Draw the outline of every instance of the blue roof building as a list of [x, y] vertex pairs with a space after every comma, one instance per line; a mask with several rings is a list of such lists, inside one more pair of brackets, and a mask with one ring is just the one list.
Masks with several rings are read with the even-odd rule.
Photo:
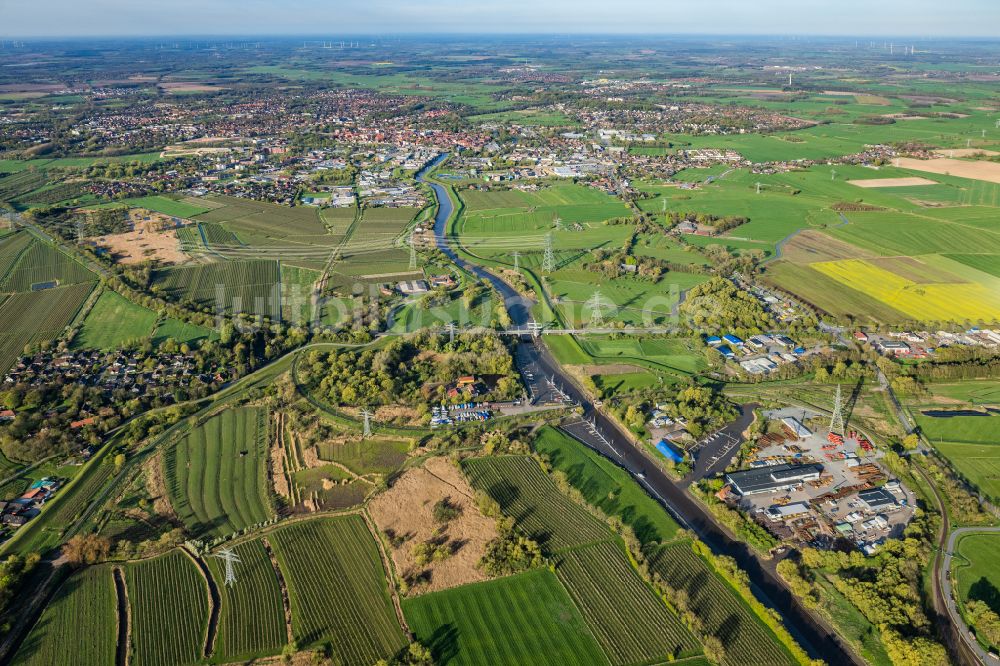
[[730, 347], [726, 345], [721, 346], [717, 347], [717, 351], [721, 354], [727, 358], [734, 358], [735, 354]]
[[722, 341], [720, 337], [716, 336], [708, 336], [705, 341], [709, 346], [715, 346], [720, 345]]
[[744, 344], [743, 340], [736, 336], [732, 334], [727, 334], [722, 337], [725, 341], [733, 345], [741, 346]]
[[675, 463], [679, 463], [683, 461], [684, 457], [682, 453], [678, 451], [669, 443], [665, 439], [661, 439], [656, 445], [655, 448], [669, 460]]

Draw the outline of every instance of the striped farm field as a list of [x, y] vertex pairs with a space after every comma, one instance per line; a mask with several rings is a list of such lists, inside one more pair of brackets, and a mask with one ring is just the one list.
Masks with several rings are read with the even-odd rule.
[[498, 457], [468, 459], [462, 466], [474, 488], [486, 492], [497, 501], [505, 514], [514, 518], [517, 526], [537, 541], [549, 552], [556, 552], [566, 548], [608, 539], [609, 529], [596, 518], [562, 494], [533, 458], [523, 456], [504, 456]]
[[581, 548], [572, 549], [561, 554], [557, 566], [556, 573], [582, 612], [588, 624], [614, 665], [658, 662], [700, 653], [698, 642], [678, 617], [639, 576], [628, 560], [620, 544], [615, 541], [608, 541]]
[[609, 664], [580, 613], [553, 573], [545, 568], [496, 580], [462, 586], [403, 600], [403, 612], [418, 641], [431, 649], [436, 664], [440, 666], [476, 666], [490, 664], [495, 666], [594, 665]]
[[266, 473], [268, 417], [266, 409], [250, 407], [227, 409], [191, 430], [186, 436], [164, 452], [165, 477], [171, 503], [180, 518], [193, 533], [203, 536], [224, 536], [270, 519], [274, 513], [269, 494]]
[[897, 274], [878, 267], [864, 260], [848, 259], [812, 264], [815, 269], [848, 287], [873, 297], [916, 320], [925, 321], [1000, 321], [1000, 293], [986, 285], [979, 283], [918, 284]]
[[393, 655], [407, 643], [395, 613], [389, 591], [389, 585], [377, 545], [363, 518], [357, 514], [338, 517], [315, 519], [296, 523], [276, 530], [269, 535], [269, 541], [278, 560], [289, 592], [295, 638], [301, 648], [330, 642], [335, 663], [370, 664]]
[[208, 590], [206, 583], [196, 564], [182, 550], [174, 550], [153, 559], [130, 563], [126, 567], [126, 581], [131, 617], [130, 665], [135, 666], [179, 666], [201, 661], [204, 654], [209, 619]]
[[26, 232], [20, 232], [11, 234], [3, 237], [0, 241], [0, 277], [6, 276], [16, 263], [20, 255], [33, 241], [33, 237]]
[[54, 664], [73, 664], [79, 666], [104, 666], [115, 663], [117, 636], [117, 600], [111, 567], [104, 565], [84, 569], [73, 574], [62, 584], [21, 646], [12, 663], [21, 666], [50, 666]]
[[239, 661], [278, 653], [287, 642], [282, 599], [277, 577], [269, 557], [261, 541], [257, 540], [236, 545], [233, 549], [241, 561], [236, 565], [237, 579], [233, 586], [224, 586], [225, 563], [215, 557], [207, 557], [206, 561], [219, 590], [221, 607], [213, 657], [218, 661], [228, 662]]
[[364, 209], [361, 219], [352, 236], [352, 240], [361, 240], [392, 239], [400, 235], [419, 212], [419, 208], [407, 207], [409, 208], [368, 208]]
[[220, 305], [228, 312], [264, 315], [280, 320], [280, 274], [278, 261], [268, 259], [245, 259], [165, 269], [154, 271], [152, 277], [152, 285], [177, 302], [189, 301], [199, 308], [213, 311]]
[[97, 280], [95, 274], [63, 252], [54, 247], [36, 240], [20, 253], [16, 261], [0, 282], [0, 291], [17, 292], [32, 290], [34, 286], [51, 283], [61, 286]]
[[650, 567], [669, 587], [687, 592], [690, 607], [703, 623], [705, 632], [720, 639], [726, 648], [726, 665], [753, 664], [757, 666], [791, 666], [796, 663], [769, 628], [761, 621], [731, 587], [716, 574], [705, 561], [692, 551], [690, 542], [683, 541], [660, 548], [650, 559]]
[[197, 200], [200, 206], [211, 209], [196, 216], [197, 220], [207, 222], [221, 222], [236, 233], [247, 232], [273, 238], [282, 238], [290, 236], [324, 234], [326, 230], [319, 218], [317, 209], [310, 207], [293, 207], [242, 198], [219, 195], [211, 195]]
[[588, 503], [601, 509], [606, 515], [618, 517], [635, 532], [636, 536], [644, 546], [653, 542], [665, 542], [675, 537], [679, 526], [655, 499], [649, 495], [621, 468], [559, 429], [546, 426], [537, 431], [533, 446], [536, 451], [548, 457], [551, 467], [565, 474], [568, 482], [577, 489]]
[[55, 339], [73, 319], [93, 288], [93, 283], [86, 282], [78, 284], [39, 291], [29, 291], [14, 294], [5, 299], [0, 298], [0, 320], [3, 324], [3, 330], [0, 334], [0, 371], [5, 371], [23, 352], [25, 345], [36, 342]]

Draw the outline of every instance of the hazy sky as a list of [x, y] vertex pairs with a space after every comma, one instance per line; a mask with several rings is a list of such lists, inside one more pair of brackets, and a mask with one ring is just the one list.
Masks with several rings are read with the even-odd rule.
[[379, 34], [423, 32], [506, 33], [818, 34], [944, 36], [1000, 36], [1000, 0], [600, 0], [271, 0], [0, 0], [0, 34], [7, 36], [181, 35], [186, 34], [297, 34], [336, 35], [352, 33]]

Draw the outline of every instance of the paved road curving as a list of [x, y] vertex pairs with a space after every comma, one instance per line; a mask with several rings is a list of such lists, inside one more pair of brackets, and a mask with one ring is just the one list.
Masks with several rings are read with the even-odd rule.
[[950, 574], [952, 567], [952, 561], [956, 545], [960, 537], [970, 534], [981, 533], [1000, 533], [1000, 527], [965, 527], [953, 530], [948, 537], [947, 546], [943, 553], [942, 564], [936, 573], [937, 583], [940, 587], [942, 599], [947, 610], [950, 620], [957, 629], [958, 636], [965, 646], [979, 661], [973, 663], [992, 664], [1000, 664], [1000, 660], [991, 657], [970, 634], [969, 628], [965, 623], [958, 608], [952, 587], [952, 582]]

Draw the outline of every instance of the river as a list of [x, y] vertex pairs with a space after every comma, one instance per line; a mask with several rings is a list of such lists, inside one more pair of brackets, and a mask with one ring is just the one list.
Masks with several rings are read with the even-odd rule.
[[482, 267], [468, 262], [457, 254], [448, 235], [448, 222], [454, 211], [454, 204], [446, 189], [438, 183], [425, 179], [425, 174], [436, 167], [447, 158], [449, 154], [445, 153], [438, 156], [422, 168], [416, 175], [416, 180], [425, 183], [433, 189], [438, 203], [438, 207], [434, 221], [434, 235], [436, 244], [440, 250], [459, 267], [489, 282], [504, 299], [506, 308], [515, 327], [525, 327], [531, 318], [531, 301], [517, 292], [505, 281]]
[[[648, 459], [646, 455], [618, 425], [598, 409], [549, 352], [546, 346], [533, 340], [522, 342], [516, 357], [521, 372], [529, 371], [537, 377], [549, 377], [583, 408], [585, 420], [594, 422], [604, 437], [591, 435], [587, 429], [574, 430], [573, 435], [626, 470], [683, 525], [690, 529], [716, 553], [731, 556], [749, 576], [756, 596], [780, 613], [787, 627], [811, 657], [822, 659], [830, 664], [863, 664], [835, 633], [823, 626], [780, 581], [775, 571], [776, 561], [761, 558], [745, 543], [731, 537], [698, 501]], [[434, 225], [435, 241], [439, 249], [460, 267], [491, 283], [504, 298], [514, 325], [523, 327], [530, 319], [530, 302], [497, 275], [458, 256], [448, 235], [447, 224], [454, 210], [454, 204], [443, 186], [423, 177], [448, 157], [442, 153], [417, 173], [417, 180], [432, 186], [439, 204]], [[742, 410], [740, 421], [748, 424], [753, 413]]]

